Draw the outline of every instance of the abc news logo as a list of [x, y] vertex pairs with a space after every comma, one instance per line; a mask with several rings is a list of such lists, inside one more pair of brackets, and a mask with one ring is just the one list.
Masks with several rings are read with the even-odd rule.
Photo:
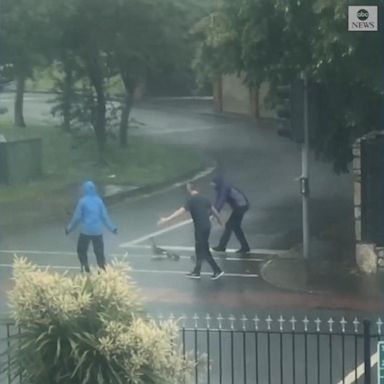
[[378, 31], [378, 6], [348, 6], [348, 31]]

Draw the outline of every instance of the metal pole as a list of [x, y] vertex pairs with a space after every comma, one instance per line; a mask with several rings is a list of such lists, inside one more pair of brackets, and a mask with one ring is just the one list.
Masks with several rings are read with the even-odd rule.
[[363, 321], [364, 337], [364, 384], [371, 384], [371, 352], [370, 337], [371, 339], [370, 332], [370, 322], [369, 320], [365, 320]]
[[309, 123], [308, 100], [308, 79], [306, 74], [303, 74], [304, 88], [304, 141], [302, 145], [302, 214], [303, 236], [303, 255], [305, 260], [308, 260], [310, 256], [310, 234], [309, 211], [309, 197], [310, 193], [309, 186]]

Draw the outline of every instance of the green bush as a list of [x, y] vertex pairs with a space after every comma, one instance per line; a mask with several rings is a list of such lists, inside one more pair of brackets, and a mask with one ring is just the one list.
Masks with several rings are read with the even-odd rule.
[[14, 275], [15, 285], [10, 294], [10, 303], [14, 320], [22, 330], [20, 337], [12, 343], [14, 349], [11, 354], [13, 375], [17, 375], [21, 368], [25, 383], [38, 384], [157, 384], [174, 384], [184, 382], [186, 373], [192, 368], [192, 363], [187, 359], [182, 357], [176, 343], [178, 332], [177, 324], [173, 322], [164, 322], [159, 325], [145, 318], [141, 306], [138, 293], [128, 274], [128, 267], [122, 263], [107, 267], [106, 273], [74, 276], [53, 273], [48, 270], [41, 270], [23, 258], [16, 258], [14, 266]]

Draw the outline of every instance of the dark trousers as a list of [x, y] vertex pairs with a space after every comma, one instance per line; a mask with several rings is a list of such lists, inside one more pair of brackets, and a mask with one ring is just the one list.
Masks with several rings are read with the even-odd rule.
[[78, 256], [81, 266], [81, 271], [85, 270], [86, 272], [90, 272], [88, 261], [88, 255], [87, 255], [90, 242], [92, 242], [93, 248], [99, 268], [105, 269], [105, 262], [104, 249], [103, 236], [101, 235], [94, 236], [90, 235], [80, 234], [78, 239], [77, 250]]
[[225, 250], [231, 236], [232, 232], [234, 232], [237, 238], [240, 243], [242, 250], [249, 250], [249, 245], [246, 239], [243, 231], [241, 227], [243, 218], [245, 214], [249, 207], [245, 207], [243, 208], [238, 208], [234, 209], [230, 217], [226, 223], [224, 232], [221, 238], [219, 243], [218, 248]]
[[195, 228], [195, 242], [196, 264], [193, 273], [200, 274], [202, 263], [204, 259], [208, 262], [212, 269], [214, 273], [221, 271], [219, 267], [213, 258], [210, 250], [209, 243], [210, 229], [206, 229], [200, 230], [202, 229]]

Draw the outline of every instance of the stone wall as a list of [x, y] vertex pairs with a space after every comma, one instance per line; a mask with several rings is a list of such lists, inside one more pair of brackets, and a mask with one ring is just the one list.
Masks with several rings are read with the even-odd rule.
[[269, 92], [269, 83], [262, 83], [259, 90], [249, 88], [244, 82], [244, 77], [233, 74], [224, 76], [214, 84], [214, 88], [213, 92], [214, 98], [214, 109], [218, 112], [225, 112], [239, 114], [256, 118], [276, 118], [276, 112], [270, 108], [265, 101]]
[[252, 100], [251, 90], [244, 83], [244, 79], [234, 74], [223, 76], [222, 83], [222, 110], [225, 112], [240, 114], [251, 116], [252, 114], [252, 109], [253, 109], [251, 104]]

